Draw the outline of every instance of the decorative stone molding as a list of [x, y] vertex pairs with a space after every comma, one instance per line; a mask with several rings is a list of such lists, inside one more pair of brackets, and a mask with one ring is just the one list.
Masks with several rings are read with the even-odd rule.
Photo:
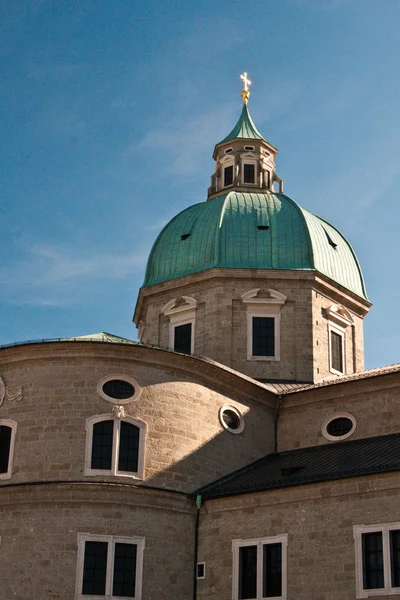
[[112, 414], [114, 419], [119, 419], [119, 420], [125, 417], [125, 411], [123, 406], [117, 406], [119, 405], [115, 406], [114, 406], [112, 410]]
[[325, 309], [325, 316], [331, 321], [335, 322], [339, 325], [344, 328], [354, 323], [354, 320], [350, 312], [341, 305], [333, 304], [329, 308]]
[[5, 400], [7, 400], [13, 404], [20, 402], [23, 398], [23, 387], [19, 386], [14, 392], [9, 392], [6, 386], [4, 379], [0, 375], [0, 407], [2, 406]]
[[197, 301], [193, 297], [187, 296], [183, 296], [180, 298], [175, 298], [164, 305], [161, 311], [165, 316], [171, 316], [175, 314], [187, 311], [195, 310], [197, 306]]
[[266, 290], [266, 297], [259, 297], [260, 288], [256, 288], [245, 293], [241, 296], [243, 303], [260, 304], [277, 304], [282, 305], [286, 302], [287, 298], [285, 295], [277, 291], [270, 289]]

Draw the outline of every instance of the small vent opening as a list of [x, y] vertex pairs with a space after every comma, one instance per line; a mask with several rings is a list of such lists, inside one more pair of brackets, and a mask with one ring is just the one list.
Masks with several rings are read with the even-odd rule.
[[267, 225], [258, 225], [257, 228], [259, 230], [268, 230], [269, 228], [269, 226]]
[[181, 240], [183, 241], [189, 238], [191, 234], [190, 233], [186, 233], [186, 234], [181, 235]]
[[324, 231], [328, 242], [335, 250], [337, 247], [337, 245], [333, 240], [329, 234], [324, 227]]

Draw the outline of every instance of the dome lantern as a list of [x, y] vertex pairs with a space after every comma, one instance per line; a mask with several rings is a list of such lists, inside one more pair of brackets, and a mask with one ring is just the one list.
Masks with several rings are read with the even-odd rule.
[[275, 158], [278, 150], [264, 138], [255, 125], [251, 117], [247, 106], [250, 94], [248, 87], [251, 83], [246, 72], [240, 76], [244, 85], [241, 95], [244, 103], [241, 114], [238, 121], [232, 131], [222, 140], [216, 144], [213, 155], [215, 162], [214, 172], [211, 178], [211, 184], [208, 190], [208, 199], [210, 200], [220, 195], [222, 191], [266, 190], [274, 188], [275, 181], [279, 187], [279, 191], [283, 193], [283, 181], [276, 175]]

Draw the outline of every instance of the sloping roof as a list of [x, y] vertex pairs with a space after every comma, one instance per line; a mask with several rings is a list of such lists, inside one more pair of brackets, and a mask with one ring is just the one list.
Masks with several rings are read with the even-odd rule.
[[362, 298], [367, 298], [362, 273], [356, 257], [350, 245], [341, 233], [324, 221], [302, 209], [295, 201], [283, 194], [270, 191], [260, 192], [242, 192], [232, 191], [210, 201], [200, 203], [189, 207], [177, 215], [166, 225], [157, 238], [149, 255], [143, 287], [149, 286], [213, 268], [226, 268], [318, 271]]
[[248, 108], [245, 103], [238, 121], [233, 129], [224, 139], [220, 141], [217, 145], [239, 138], [248, 139], [259, 139], [264, 140], [264, 138], [258, 130], [255, 125], [250, 115]]
[[259, 460], [243, 468], [200, 489], [196, 493], [202, 495], [204, 499], [208, 499], [240, 494], [251, 493], [334, 480], [400, 470], [400, 433], [351, 441], [338, 442], [283, 452], [270, 454]]
[[349, 375], [340, 376], [330, 379], [325, 380], [315, 384], [295, 384], [291, 389], [287, 389], [284, 393], [288, 394], [297, 392], [301, 392], [329, 386], [336, 385], [348, 382], [360, 380], [400, 372], [400, 362], [395, 364], [354, 373]]

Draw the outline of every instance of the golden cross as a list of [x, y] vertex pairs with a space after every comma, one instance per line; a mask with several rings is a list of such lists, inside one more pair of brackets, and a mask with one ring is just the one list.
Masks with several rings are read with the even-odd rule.
[[250, 94], [248, 87], [252, 82], [248, 79], [247, 72], [245, 72], [239, 76], [243, 82], [244, 86], [243, 92], [242, 90], [241, 96], [245, 104], [247, 105]]
[[248, 79], [247, 72], [244, 72], [244, 73], [240, 75], [240, 77], [244, 84], [244, 91], [249, 91], [248, 88], [249, 84], [250, 86], [252, 82]]

